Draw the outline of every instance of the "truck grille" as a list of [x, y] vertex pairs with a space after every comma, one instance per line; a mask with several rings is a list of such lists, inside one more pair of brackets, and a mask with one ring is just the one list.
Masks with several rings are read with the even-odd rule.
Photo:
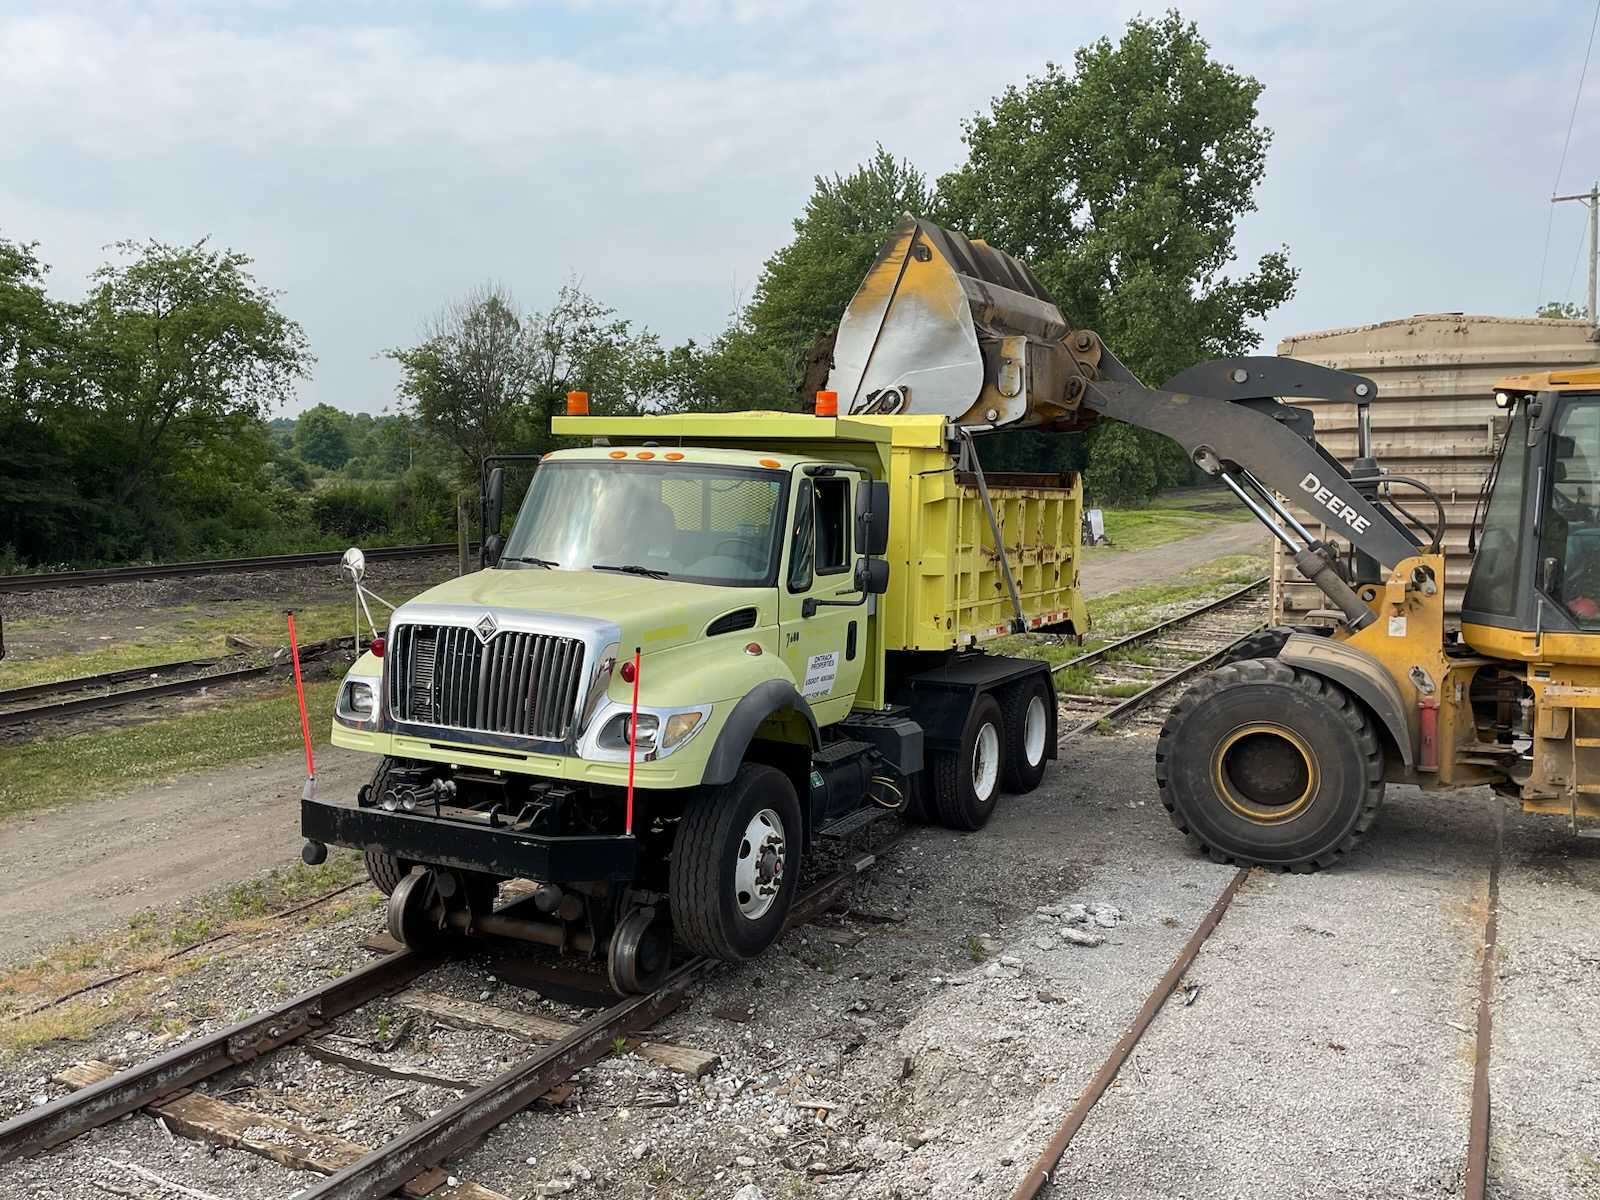
[[400, 721], [563, 741], [571, 732], [583, 674], [584, 643], [581, 639], [503, 630], [484, 643], [473, 628], [416, 624], [397, 627], [387, 654], [391, 713]]

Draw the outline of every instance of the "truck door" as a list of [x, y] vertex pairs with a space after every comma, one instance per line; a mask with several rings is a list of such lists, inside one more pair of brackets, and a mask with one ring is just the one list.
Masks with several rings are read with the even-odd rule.
[[862, 674], [867, 642], [868, 604], [822, 605], [807, 602], [865, 600], [855, 583], [852, 504], [854, 473], [807, 475], [803, 469], [796, 472], [780, 589], [779, 614], [783, 659], [821, 726], [842, 719], [851, 709]]

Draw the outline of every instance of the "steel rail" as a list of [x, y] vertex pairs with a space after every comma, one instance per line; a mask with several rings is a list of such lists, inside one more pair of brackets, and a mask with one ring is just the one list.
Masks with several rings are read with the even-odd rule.
[[[0, 593], [70, 588], [175, 577], [188, 577], [249, 571], [339, 564], [344, 551], [319, 551], [297, 554], [275, 555], [44, 573], [0, 575]], [[445, 543], [373, 548], [363, 551], [368, 561], [452, 555], [458, 553], [458, 543]]]
[[1267, 585], [1270, 581], [1269, 577], [1263, 577], [1194, 609], [1125, 636], [1104, 646], [1051, 667], [1052, 675], [1074, 666], [1086, 665], [1098, 661], [1119, 650], [1158, 635], [1225, 606]]
[[1504, 807], [1496, 803], [1495, 840], [1487, 878], [1485, 929], [1481, 953], [1473, 1073], [1469, 1109], [1469, 1130], [1464, 1177], [1465, 1200], [1484, 1200], [1488, 1190], [1491, 1107], [1489, 1067], [1492, 1044], [1492, 1003], [1496, 970], [1500, 872], [1502, 855]]
[[1249, 868], [1241, 868], [1236, 871], [1167, 970], [1147, 997], [1134, 1019], [1084, 1090], [1032, 1167], [1023, 1177], [1013, 1193], [1012, 1200], [1033, 1200], [1051, 1181], [1052, 1173], [1077, 1133], [1194, 961], [1202, 947], [1221, 920], [1239, 889], [1248, 877]]
[[444, 955], [403, 950], [298, 996], [273, 1009], [168, 1051], [164, 1054], [30, 1110], [0, 1124], [0, 1164], [55, 1146], [231, 1067], [241, 1065], [306, 1034], [320, 1030], [334, 1018], [388, 992], [395, 991], [443, 961]]
[[[378, 1200], [400, 1189], [408, 1180], [459, 1153], [576, 1072], [610, 1053], [615, 1039], [648, 1027], [680, 1006], [690, 988], [720, 963], [698, 955], [675, 969], [655, 992], [627, 998], [590, 1018], [568, 1036], [534, 1054], [431, 1117], [410, 1126], [390, 1142], [297, 1193], [297, 1200]], [[795, 901], [785, 925], [787, 929], [820, 915], [889, 848], [907, 836], [903, 831], [872, 852], [860, 856], [814, 885]]]
[[[285, 659], [204, 675], [198, 675], [120, 691], [114, 691], [11, 710], [0, 709], [0, 728], [58, 718], [206, 689], [214, 684], [227, 684], [290, 668], [290, 661]], [[200, 659], [118, 670], [100, 675], [0, 691], [0, 706], [35, 696], [107, 686], [133, 679], [186, 668], [204, 669], [225, 660], [219, 659]], [[301, 661], [311, 661], [351, 643], [351, 638], [334, 638], [300, 647]]]
[[1211, 667], [1220, 661], [1236, 646], [1259, 630], [1258, 626], [1248, 630], [1203, 658], [1195, 660], [1169, 675], [1162, 677], [1140, 692], [1123, 700], [1111, 709], [1080, 723], [1059, 736], [1057, 742], [1067, 740], [1097, 726], [1103, 721], [1114, 722], [1134, 712], [1177, 683]]

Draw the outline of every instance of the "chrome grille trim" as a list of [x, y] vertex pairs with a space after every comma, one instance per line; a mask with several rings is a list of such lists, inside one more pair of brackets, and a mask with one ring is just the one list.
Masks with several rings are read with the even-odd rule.
[[391, 630], [387, 697], [391, 716], [396, 723], [498, 734], [545, 741], [568, 742], [573, 736], [585, 689], [585, 638], [517, 629], [502, 629], [485, 644], [471, 626], [398, 621]]

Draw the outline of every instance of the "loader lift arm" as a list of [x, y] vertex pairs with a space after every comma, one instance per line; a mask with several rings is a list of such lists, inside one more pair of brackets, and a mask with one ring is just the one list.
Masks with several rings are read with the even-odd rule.
[[[998, 429], [1077, 430], [1106, 418], [1162, 433], [1180, 444], [1199, 468], [1228, 487], [1289, 551], [1299, 569], [1338, 607], [1352, 632], [1375, 621], [1374, 613], [1356, 594], [1334, 551], [1294, 516], [1276, 494], [1297, 496], [1353, 547], [1359, 581], [1423, 553], [1421, 541], [1378, 497], [1396, 482], [1422, 490], [1443, 515], [1437, 500], [1421, 482], [1380, 472], [1371, 458], [1368, 406], [1377, 389], [1362, 376], [1288, 358], [1244, 357], [1209, 361], [1184, 370], [1156, 389], [1143, 384], [1090, 330], [1074, 328], [1025, 264], [985, 243], [907, 215], [890, 235], [845, 312], [832, 343], [818, 352], [832, 364], [827, 383], [850, 413], [940, 413], [962, 438]], [[1281, 396], [1346, 400], [1358, 406], [1360, 456], [1354, 477], [1316, 441], [1311, 411], [1281, 402]], [[1410, 583], [1429, 595], [1441, 584], [1421, 565]]]

